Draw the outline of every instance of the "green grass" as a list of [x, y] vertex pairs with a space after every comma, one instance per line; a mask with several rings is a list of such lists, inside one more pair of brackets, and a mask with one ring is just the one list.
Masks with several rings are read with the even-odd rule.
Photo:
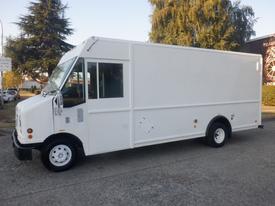
[[4, 104], [4, 109], [0, 109], [0, 128], [11, 128], [15, 126], [15, 108], [16, 102], [9, 102], [11, 103]]
[[35, 95], [27, 91], [20, 91], [20, 93], [21, 99], [16, 101], [17, 102], [12, 102], [5, 104], [4, 105], [4, 109], [0, 109], [0, 129], [3, 128], [14, 128], [15, 126], [15, 107], [18, 102]]

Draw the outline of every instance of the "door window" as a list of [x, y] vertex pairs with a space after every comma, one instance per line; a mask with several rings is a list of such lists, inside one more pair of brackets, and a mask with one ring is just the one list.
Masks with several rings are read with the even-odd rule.
[[87, 77], [88, 83], [88, 95], [89, 99], [97, 99], [97, 64], [95, 63], [88, 62], [88, 67], [87, 71], [88, 71]]
[[123, 97], [123, 77], [122, 64], [106, 63], [99, 63], [99, 97], [102, 98], [116, 98]]
[[88, 62], [88, 89], [89, 99], [106, 98], [120, 98], [124, 96], [123, 91], [123, 64], [117, 63], [94, 63]]
[[62, 89], [63, 100], [64, 102], [64, 107], [71, 107], [85, 102], [85, 89], [84, 64], [84, 60], [83, 58], [79, 58], [69, 76], [65, 84]]

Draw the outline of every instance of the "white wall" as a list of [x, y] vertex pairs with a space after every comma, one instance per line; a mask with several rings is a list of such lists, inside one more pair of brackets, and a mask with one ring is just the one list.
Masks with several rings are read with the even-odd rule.
[[31, 89], [32, 86], [34, 86], [38, 89], [42, 88], [40, 87], [42, 86], [38, 83], [34, 81], [29, 80], [27, 80], [25, 81], [24, 82], [22, 85], [22, 88], [25, 89]]

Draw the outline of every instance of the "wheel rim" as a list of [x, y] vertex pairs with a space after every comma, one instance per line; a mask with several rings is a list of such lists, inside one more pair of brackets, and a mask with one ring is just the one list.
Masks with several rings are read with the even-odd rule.
[[63, 166], [69, 163], [72, 157], [72, 152], [70, 148], [66, 145], [64, 145], [60, 144], [62, 145], [57, 145], [51, 149], [50, 153], [49, 154], [49, 159], [51, 163], [55, 166]]
[[225, 139], [225, 132], [222, 128], [218, 128], [214, 133], [214, 139], [217, 144], [221, 144]]

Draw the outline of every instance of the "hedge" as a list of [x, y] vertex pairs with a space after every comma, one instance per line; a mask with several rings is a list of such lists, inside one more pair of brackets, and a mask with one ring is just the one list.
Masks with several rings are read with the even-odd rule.
[[262, 91], [262, 103], [267, 106], [275, 106], [275, 86], [263, 86]]

